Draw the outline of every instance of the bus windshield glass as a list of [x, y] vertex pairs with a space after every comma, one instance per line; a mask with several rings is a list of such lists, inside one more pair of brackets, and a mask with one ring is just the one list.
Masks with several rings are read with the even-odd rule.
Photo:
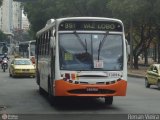
[[122, 34], [118, 34], [94, 33], [61, 33], [60, 32], [59, 37], [60, 65], [60, 69], [63, 70], [69, 70], [90, 71], [94, 70], [105, 71], [116, 71], [123, 70], [123, 39]]

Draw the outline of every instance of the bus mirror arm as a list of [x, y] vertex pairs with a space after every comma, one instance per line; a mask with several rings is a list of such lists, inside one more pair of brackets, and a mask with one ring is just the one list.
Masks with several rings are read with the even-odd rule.
[[53, 37], [50, 37], [50, 44], [53, 49], [55, 45], [55, 37], [51, 36]]
[[127, 52], [127, 55], [130, 55], [130, 44], [129, 46], [128, 42], [126, 38], [126, 46], [127, 50], [126, 48]]
[[127, 52], [129, 56], [130, 54], [130, 45], [127, 45]]

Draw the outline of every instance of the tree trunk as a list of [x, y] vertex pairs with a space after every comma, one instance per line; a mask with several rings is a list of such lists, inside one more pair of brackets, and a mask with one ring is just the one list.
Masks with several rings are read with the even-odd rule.
[[157, 62], [157, 45], [155, 44], [154, 57], [154, 62]]
[[132, 70], [133, 66], [133, 29], [132, 31], [133, 27], [133, 23], [131, 22], [133, 22], [131, 18], [130, 20], [130, 31], [129, 35], [130, 45], [130, 67]]
[[[158, 42], [158, 63], [160, 63], [160, 39]], [[160, 37], [159, 36], [159, 38], [160, 38]]]
[[158, 54], [158, 59], [157, 63], [159, 63], [160, 65], [160, 26], [158, 26], [157, 33], [158, 41], [157, 45], [158, 43], [158, 52], [157, 50]]
[[145, 59], [144, 64], [146, 67], [148, 64], [148, 53], [147, 49], [145, 49], [144, 56]]
[[138, 56], [134, 56], [134, 67], [135, 69], [139, 69], [138, 64]]

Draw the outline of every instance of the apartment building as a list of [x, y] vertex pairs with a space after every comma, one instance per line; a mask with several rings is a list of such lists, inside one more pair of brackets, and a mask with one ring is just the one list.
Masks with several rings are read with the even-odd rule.
[[28, 31], [29, 27], [29, 25], [30, 25], [28, 20], [27, 15], [23, 14], [23, 9], [22, 12], [22, 28], [24, 31]]
[[0, 9], [0, 28], [4, 33], [8, 34], [12, 34], [14, 30], [18, 29], [22, 29], [22, 15], [21, 4], [20, 2], [16, 2], [12, 0], [3, 0], [3, 3]]

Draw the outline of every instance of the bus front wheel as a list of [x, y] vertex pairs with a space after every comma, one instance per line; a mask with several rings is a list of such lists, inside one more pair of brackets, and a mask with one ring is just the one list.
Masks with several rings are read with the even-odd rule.
[[39, 92], [42, 96], [45, 92], [44, 89], [40, 87], [40, 84], [39, 87]]
[[[50, 79], [48, 79], [48, 99], [50, 103], [50, 105], [55, 106], [57, 102], [57, 97], [53, 95], [53, 93], [52, 88], [50, 83]], [[49, 76], [49, 78], [50, 78], [50, 77]]]
[[113, 101], [113, 96], [108, 96], [110, 97], [105, 97], [105, 104], [108, 105], [112, 105]]

